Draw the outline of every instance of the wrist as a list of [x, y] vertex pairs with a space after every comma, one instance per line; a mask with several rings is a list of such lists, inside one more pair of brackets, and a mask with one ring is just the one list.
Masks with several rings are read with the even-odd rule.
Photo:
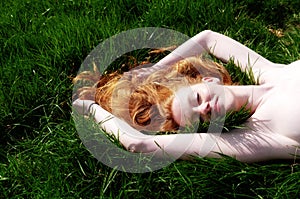
[[96, 104], [98, 104], [94, 102], [89, 105], [87, 113], [90, 114], [88, 113], [92, 113], [92, 109], [93, 111], [92, 106]]

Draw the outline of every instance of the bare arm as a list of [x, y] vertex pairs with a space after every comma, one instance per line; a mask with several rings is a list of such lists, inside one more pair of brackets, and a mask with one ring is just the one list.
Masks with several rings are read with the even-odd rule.
[[298, 151], [299, 143], [291, 139], [281, 135], [273, 133], [274, 134], [248, 132], [248, 133], [243, 132], [243, 133], [232, 132], [232, 133], [217, 134], [207, 133], [177, 134], [169, 135], [152, 136], [152, 137], [136, 143], [135, 152], [141, 152], [145, 153], [154, 151], [161, 150], [160, 154], [164, 154], [166, 153], [177, 157], [179, 156], [184, 159], [190, 156], [206, 157], [221, 158], [220, 154], [222, 154], [235, 158], [240, 161], [245, 162], [251, 162], [264, 161], [274, 159], [293, 159], [300, 154]]
[[[156, 136], [144, 135], [126, 123], [116, 118], [111, 114], [103, 109], [98, 104], [93, 104], [89, 111], [94, 114], [96, 122], [101, 122], [101, 127], [109, 133], [113, 134], [117, 137], [127, 150], [134, 152], [150, 153], [154, 152], [156, 155], [163, 156], [167, 154], [177, 158], [185, 158], [191, 155], [202, 157], [220, 157], [220, 154], [224, 154], [245, 162], [252, 162], [273, 159], [293, 159], [295, 154], [297, 155], [297, 147], [299, 143], [282, 135], [274, 133], [258, 132], [246, 130], [239, 130], [228, 133], [221, 134], [207, 133], [176, 134], [168, 135], [160, 135]], [[75, 101], [78, 107], [83, 106], [84, 100]], [[106, 119], [111, 118], [110, 121]]]
[[202, 44], [207, 51], [214, 55], [218, 58], [226, 62], [231, 58], [234, 58], [235, 64], [240, 65], [243, 70], [244, 70], [250, 66], [254, 69], [261, 69], [265, 70], [271, 69], [275, 67], [281, 67], [285, 65], [280, 64], [276, 64], [266, 59], [257, 53], [247, 47], [236, 41], [224, 35], [215, 32], [209, 31], [205, 31], [204, 38], [201, 38], [201, 35], [196, 35], [193, 39], [197, 42]]
[[97, 123], [100, 124], [101, 128], [105, 130], [108, 133], [115, 136], [117, 138], [119, 138], [121, 143], [128, 149], [129, 149], [132, 143], [136, 143], [139, 141], [149, 138], [149, 137], [145, 135], [133, 128], [128, 124], [120, 119], [116, 117], [109, 112], [104, 109], [93, 101], [91, 100], [83, 100], [77, 99], [72, 103], [72, 107], [74, 111], [74, 114], [85, 115], [92, 115]]
[[[259, 76], [260, 73], [270, 69], [283, 67], [284, 65], [280, 64], [276, 64], [271, 62], [252, 50], [238, 42], [226, 36], [209, 30], [206, 30], [201, 32], [184, 43], [167, 56], [161, 60], [156, 64], [150, 68], [147, 69], [150, 73], [154, 71], [159, 70], [180, 60], [189, 57], [198, 55], [204, 52], [207, 52], [215, 56], [225, 62], [228, 62], [232, 57], [234, 60], [236, 65], [239, 65], [243, 71], [251, 67], [256, 76]], [[145, 70], [141, 70], [140, 73], [149, 73]]]

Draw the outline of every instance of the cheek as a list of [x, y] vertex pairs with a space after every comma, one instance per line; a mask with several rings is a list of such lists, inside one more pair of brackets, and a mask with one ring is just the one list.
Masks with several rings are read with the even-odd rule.
[[177, 124], [180, 124], [181, 116], [180, 118], [181, 114], [181, 107], [179, 102], [177, 98], [175, 97], [172, 103], [171, 108], [172, 116], [174, 120]]
[[193, 113], [192, 108], [190, 107], [186, 104], [181, 104], [177, 105], [175, 102], [175, 104], [172, 111], [174, 121], [179, 125], [183, 127], [190, 124], [191, 122], [196, 121], [199, 119], [197, 115]]
[[197, 101], [193, 98], [196, 97], [195, 92], [194, 92], [192, 87], [185, 87], [187, 88], [180, 89], [175, 95], [174, 99], [172, 103], [172, 112], [173, 118], [177, 124], [180, 124], [180, 126], [186, 126], [187, 123], [192, 119], [193, 113], [193, 109], [192, 109], [194, 105], [192, 104]]

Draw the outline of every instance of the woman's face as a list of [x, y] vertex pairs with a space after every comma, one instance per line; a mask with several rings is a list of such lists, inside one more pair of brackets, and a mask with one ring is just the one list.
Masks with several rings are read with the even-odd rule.
[[224, 89], [222, 84], [221, 86], [219, 79], [210, 77], [203, 77], [203, 83], [197, 84], [179, 89], [175, 94], [171, 109], [173, 117], [177, 124], [184, 126], [189, 125], [200, 120], [204, 121], [208, 121], [213, 118], [224, 115], [225, 114], [224, 93]]

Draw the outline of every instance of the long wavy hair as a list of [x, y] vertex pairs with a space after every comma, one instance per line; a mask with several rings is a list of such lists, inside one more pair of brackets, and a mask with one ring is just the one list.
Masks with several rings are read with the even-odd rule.
[[100, 76], [96, 66], [94, 66], [94, 71], [85, 71], [77, 75], [73, 80], [74, 84], [80, 80], [97, 82], [91, 86], [83, 87], [77, 90], [77, 97], [84, 99], [88, 99], [95, 100], [100, 106], [114, 115], [124, 120], [129, 124], [138, 130], [153, 131], [174, 131], [178, 130], [179, 126], [174, 120], [172, 114], [171, 107], [175, 92], [181, 87], [201, 83], [203, 77], [207, 76], [219, 78], [224, 85], [231, 85], [232, 81], [228, 72], [222, 65], [202, 56], [197, 56], [184, 59], [151, 74], [144, 78], [139, 78], [133, 75], [130, 72], [122, 74], [119, 70], [114, 72]]

